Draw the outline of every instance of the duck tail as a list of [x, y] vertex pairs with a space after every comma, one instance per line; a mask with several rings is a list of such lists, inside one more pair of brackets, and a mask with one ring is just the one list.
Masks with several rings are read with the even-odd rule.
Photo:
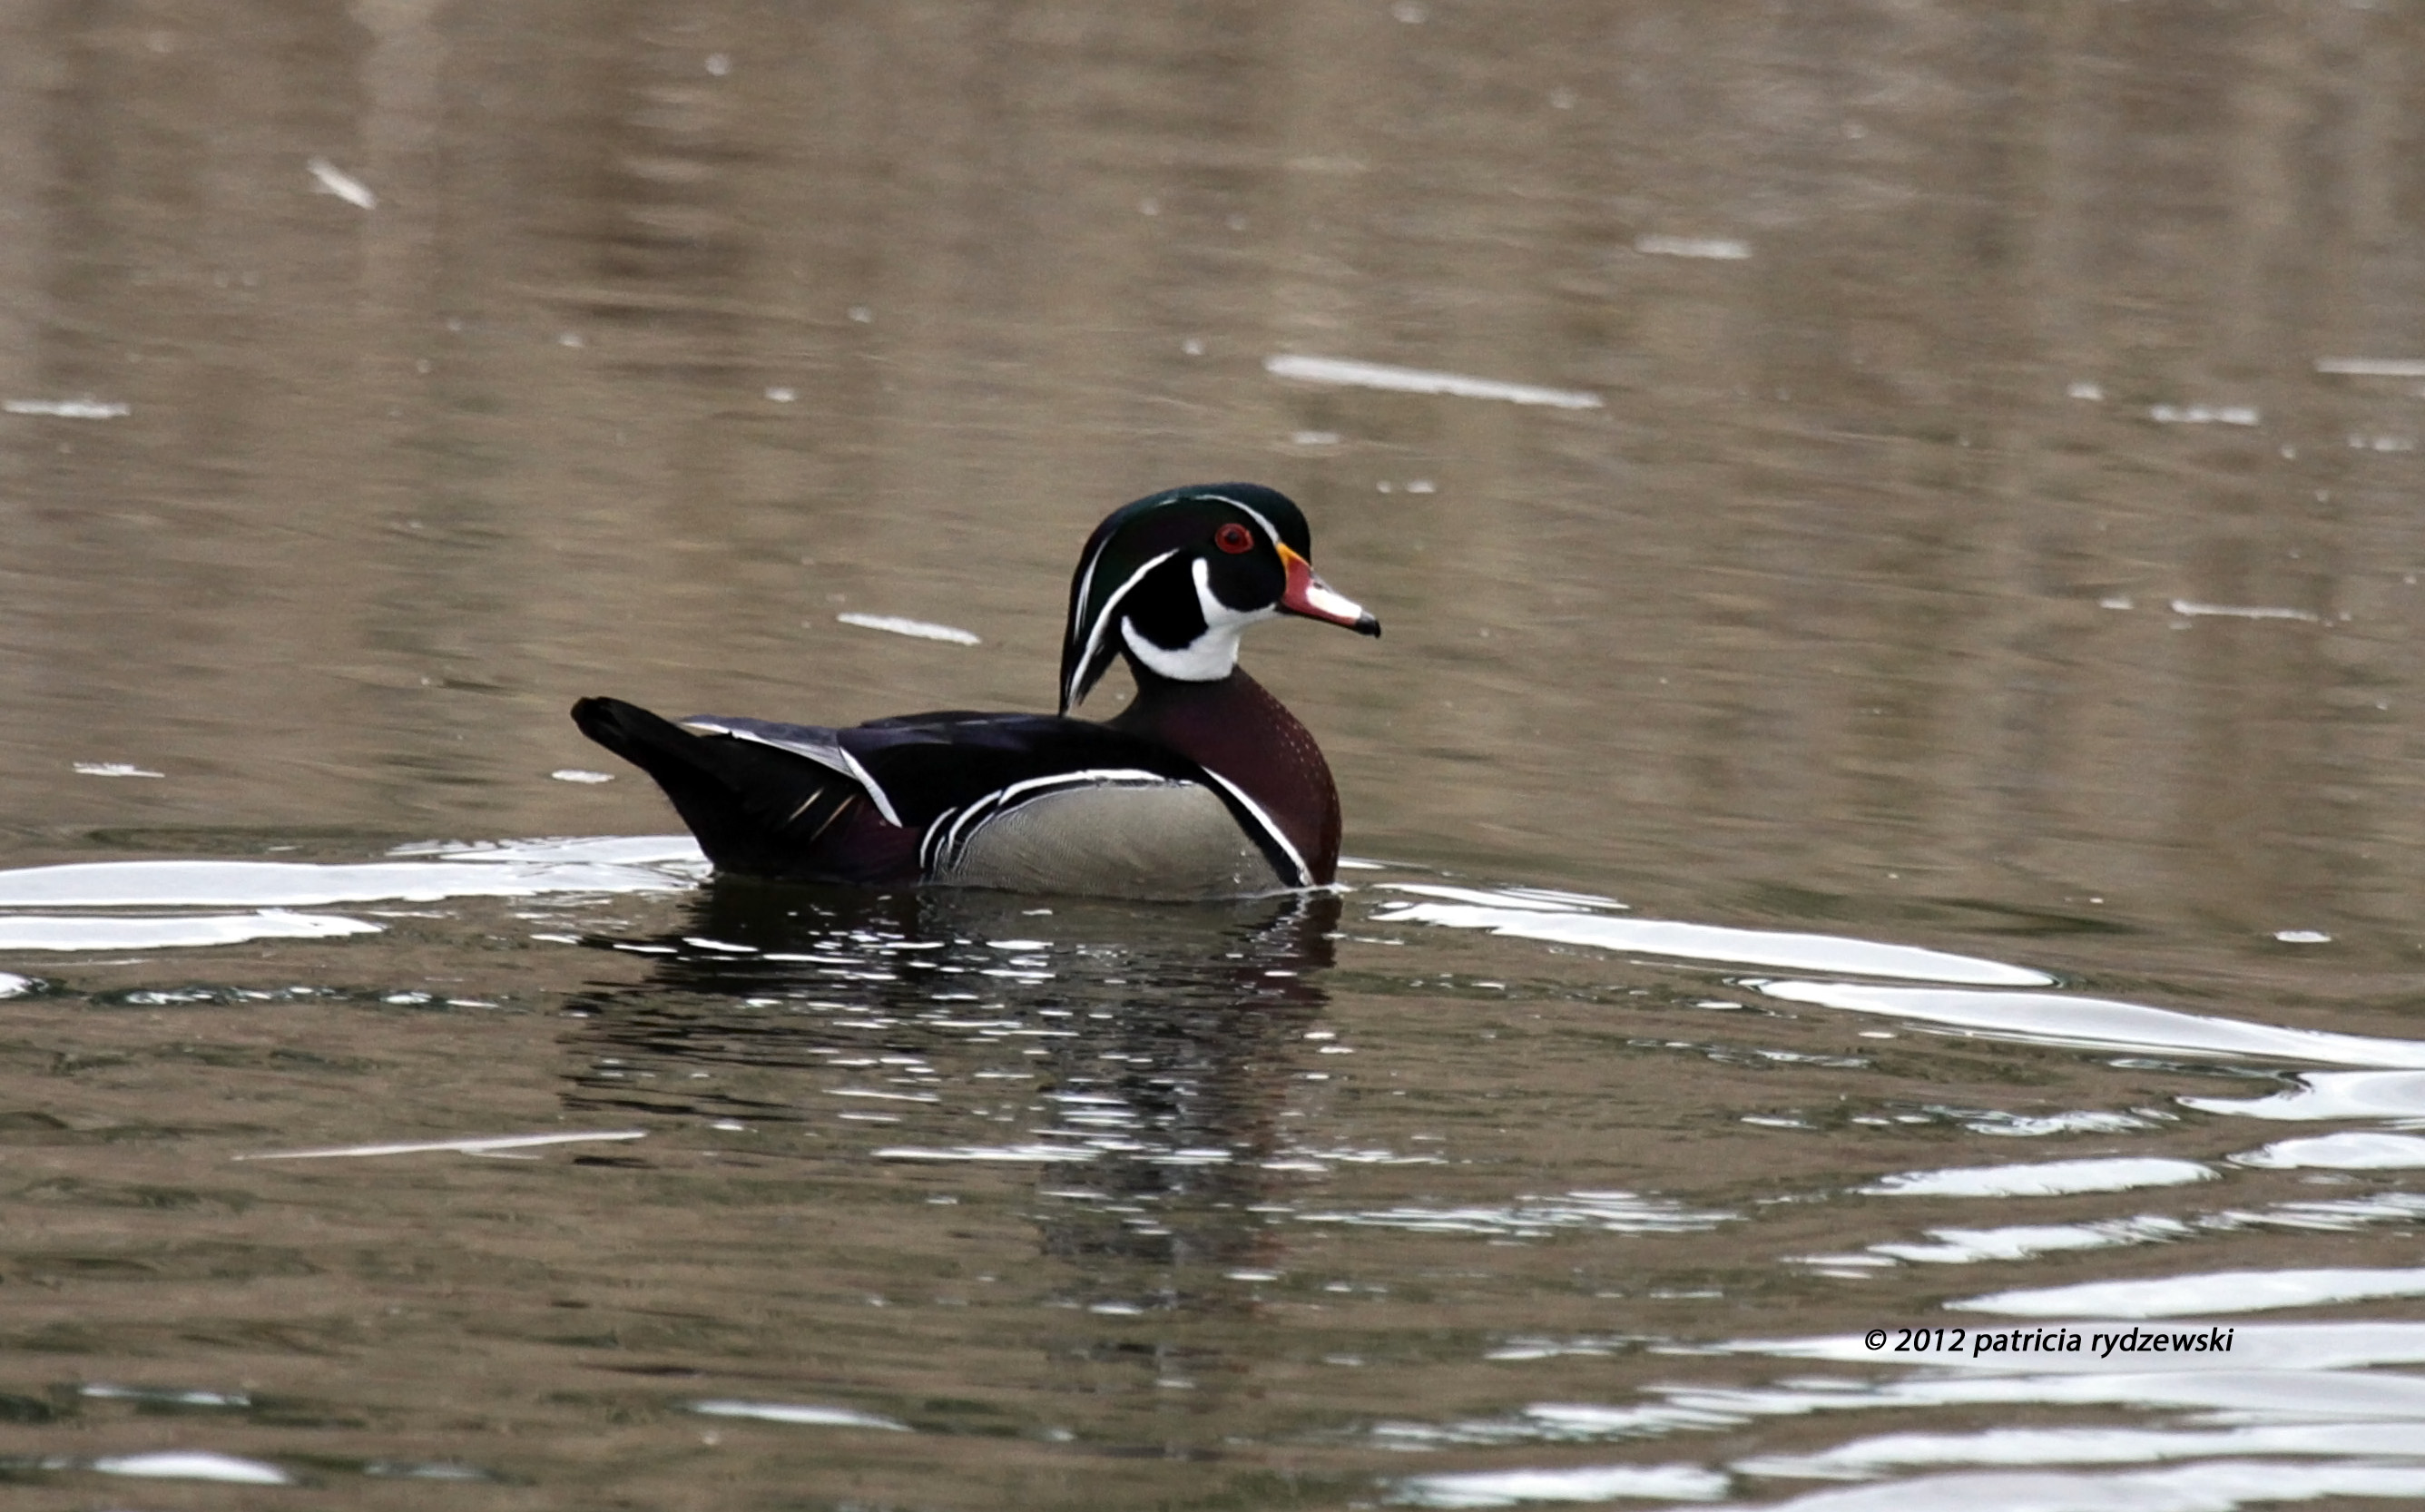
[[852, 779], [802, 757], [755, 742], [693, 733], [642, 707], [612, 698], [592, 697], [574, 703], [570, 716], [586, 736], [648, 773], [658, 784], [718, 870], [767, 877], [822, 877], [848, 869], [819, 864], [819, 841], [836, 837], [854, 809], [869, 808], [863, 789]]

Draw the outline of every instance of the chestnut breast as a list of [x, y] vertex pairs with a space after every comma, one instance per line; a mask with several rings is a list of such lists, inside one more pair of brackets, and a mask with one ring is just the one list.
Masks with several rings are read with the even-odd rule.
[[1235, 784], [1271, 817], [1303, 857], [1315, 885], [1329, 885], [1335, 877], [1341, 835], [1341, 808], [1333, 777], [1312, 734], [1280, 702], [1241, 669], [1214, 683], [1188, 683], [1151, 678], [1142, 684], [1135, 702], [1109, 723], [1116, 728], [1163, 743]]

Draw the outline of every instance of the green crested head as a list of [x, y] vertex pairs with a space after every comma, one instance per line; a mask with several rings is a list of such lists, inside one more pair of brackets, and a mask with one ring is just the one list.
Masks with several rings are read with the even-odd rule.
[[1124, 652], [1153, 673], [1179, 681], [1209, 681], [1227, 676], [1234, 666], [1238, 635], [1245, 624], [1288, 612], [1378, 635], [1378, 620], [1323, 584], [1310, 569], [1310, 533], [1300, 509], [1282, 493], [1256, 484], [1219, 484], [1169, 490], [1129, 504], [1107, 517], [1088, 539], [1073, 576], [1061, 667], [1060, 707], [1065, 714], [1081, 702], [1116, 655]]

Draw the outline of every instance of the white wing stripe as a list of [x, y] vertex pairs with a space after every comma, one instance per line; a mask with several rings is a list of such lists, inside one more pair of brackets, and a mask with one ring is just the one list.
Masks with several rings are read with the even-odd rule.
[[884, 790], [846, 748], [838, 747], [854, 778], [860, 782], [870, 798], [885, 820], [896, 827], [902, 827], [902, 822]]
[[944, 811], [930, 822], [920, 846], [920, 863], [922, 870], [931, 870], [934, 854], [939, 840], [951, 821], [963, 811], [956, 807]]
[[962, 809], [940, 814], [928, 830], [932, 852], [925, 863], [930, 875], [937, 866], [957, 861], [967, 840], [972, 840], [988, 819], [1015, 805], [1016, 800], [1043, 789], [1066, 786], [1107, 786], [1174, 785], [1179, 781], [1146, 770], [1114, 768], [1110, 769], [1085, 769], [1023, 780], [978, 798]]
[[817, 745], [776, 737], [743, 729], [730, 727], [707, 718], [682, 721], [682, 728], [756, 743], [806, 758], [858, 781], [882, 816], [889, 822], [899, 828], [901, 821], [885, 792], [859, 763], [837, 739], [829, 745]]
[[792, 740], [726, 725], [711, 718], [681, 721], [680, 727], [694, 732], [749, 741], [807, 758], [831, 769], [852, 775], [846, 768], [848, 759], [837, 744], [821, 744]]

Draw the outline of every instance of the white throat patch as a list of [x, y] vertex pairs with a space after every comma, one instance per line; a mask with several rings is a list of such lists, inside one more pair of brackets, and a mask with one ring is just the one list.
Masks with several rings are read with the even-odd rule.
[[1246, 626], [1277, 616], [1277, 605], [1243, 612], [1221, 602], [1209, 587], [1209, 563], [1200, 557], [1192, 564], [1192, 575], [1206, 631], [1187, 646], [1174, 650], [1158, 646], [1143, 635], [1124, 615], [1119, 623], [1124, 643], [1142, 664], [1164, 678], [1185, 682], [1214, 682], [1226, 677], [1236, 668], [1241, 633]]

